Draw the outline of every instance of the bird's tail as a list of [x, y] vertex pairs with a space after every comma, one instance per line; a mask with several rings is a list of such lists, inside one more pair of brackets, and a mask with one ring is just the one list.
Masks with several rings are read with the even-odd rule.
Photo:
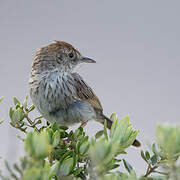
[[[111, 129], [112, 123], [113, 121], [104, 115], [102, 115], [102, 118], [104, 120], [100, 122], [104, 125], [105, 119], [106, 121], [108, 130], [109, 129]], [[132, 145], [136, 147], [140, 147], [141, 145], [141, 144], [138, 140], [134, 140], [134, 141]]]

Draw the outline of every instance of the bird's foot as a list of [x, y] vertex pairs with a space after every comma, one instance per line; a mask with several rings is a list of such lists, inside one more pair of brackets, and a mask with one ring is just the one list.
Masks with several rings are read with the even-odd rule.
[[88, 121], [84, 121], [86, 122], [82, 122], [80, 126], [84, 128], [86, 125], [87, 125]]

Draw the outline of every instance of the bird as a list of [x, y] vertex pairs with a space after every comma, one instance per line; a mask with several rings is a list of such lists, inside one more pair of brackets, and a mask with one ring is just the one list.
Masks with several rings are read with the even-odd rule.
[[[92, 89], [83, 79], [78, 73], [77, 70], [79, 65], [85, 63], [96, 63], [96, 61], [90, 58], [81, 55], [79, 51], [69, 43], [62, 41], [55, 41], [51, 43], [38, 49], [35, 55], [33, 60], [29, 82], [29, 86], [30, 96], [34, 105], [37, 109], [47, 121], [51, 123], [55, 122], [63, 126], [69, 126], [73, 125], [77, 123], [81, 123], [82, 127], [86, 125], [89, 120], [94, 120], [102, 124], [107, 123], [107, 128], [111, 129], [112, 120], [107, 117], [103, 114], [103, 109], [100, 101]], [[136, 139], [132, 145], [139, 147], [141, 143]]]

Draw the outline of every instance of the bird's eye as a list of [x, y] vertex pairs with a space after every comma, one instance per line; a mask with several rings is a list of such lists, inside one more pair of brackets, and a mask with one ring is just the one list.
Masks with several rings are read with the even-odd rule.
[[73, 59], [74, 58], [74, 54], [72, 53], [70, 53], [68, 54], [69, 58]]

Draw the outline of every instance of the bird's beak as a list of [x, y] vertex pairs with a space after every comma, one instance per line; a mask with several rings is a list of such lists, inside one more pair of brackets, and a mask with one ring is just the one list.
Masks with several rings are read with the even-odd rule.
[[81, 62], [86, 63], [96, 63], [96, 61], [87, 57], [82, 57]]

